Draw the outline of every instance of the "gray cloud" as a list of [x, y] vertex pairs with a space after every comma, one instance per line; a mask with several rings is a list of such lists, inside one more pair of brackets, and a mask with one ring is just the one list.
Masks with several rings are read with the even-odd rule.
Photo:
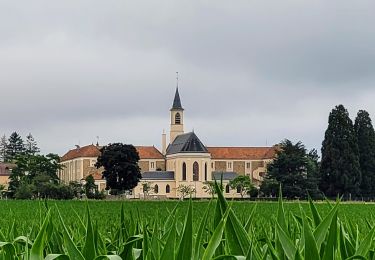
[[102, 142], [122, 141], [137, 144], [159, 145], [162, 128], [168, 129], [169, 111], [173, 97], [175, 84], [174, 71], [180, 71], [180, 90], [183, 104], [186, 109], [186, 130], [194, 129], [208, 145], [262, 145], [275, 143], [284, 138], [303, 141], [310, 147], [320, 148], [329, 112], [337, 103], [346, 104], [353, 118], [358, 109], [367, 109], [371, 114], [375, 113], [374, 97], [375, 33], [373, 12], [375, 5], [374, 1], [315, 1], [310, 3], [298, 1], [238, 1], [229, 3], [225, 1], [68, 1], [53, 2], [45, 0], [15, 2], [7, 0], [0, 2], [0, 108], [2, 121], [0, 132], [9, 135], [14, 129], [24, 134], [32, 131], [44, 151], [62, 153], [75, 144], [95, 143], [97, 134]]

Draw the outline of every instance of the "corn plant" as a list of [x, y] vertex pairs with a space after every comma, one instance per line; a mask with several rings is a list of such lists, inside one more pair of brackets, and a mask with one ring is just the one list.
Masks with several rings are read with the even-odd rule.
[[87, 204], [85, 217], [72, 210], [71, 214], [76, 221], [72, 224], [67, 224], [57, 205], [50, 207], [46, 203], [39, 208], [39, 217], [33, 224], [24, 230], [26, 234], [19, 236], [17, 232], [18, 221], [14, 218], [7, 227], [0, 227], [0, 259], [51, 260], [55, 259], [90, 260], [113, 259], [147, 260], [214, 259], [309, 259], [313, 260], [342, 259], [375, 259], [374, 226], [372, 220], [366, 220], [366, 232], [360, 232], [357, 224], [344, 216], [339, 215], [340, 202], [327, 202], [330, 211], [324, 214], [318, 210], [313, 201], [308, 200], [308, 210], [301, 204], [298, 212], [285, 211], [281, 195], [278, 201], [277, 212], [266, 221], [260, 221], [258, 214], [261, 208], [255, 205], [247, 216], [241, 215], [233, 211], [233, 202], [228, 202], [224, 197], [218, 183], [214, 186], [218, 197], [211, 201], [197, 222], [194, 217], [197, 212], [193, 210], [193, 202], [182, 212], [181, 204], [177, 204], [169, 213], [167, 218], [156, 215], [152, 218], [147, 218], [138, 211], [126, 214], [123, 205], [116, 221], [108, 224], [108, 229], [104, 232], [92, 217], [93, 213]]

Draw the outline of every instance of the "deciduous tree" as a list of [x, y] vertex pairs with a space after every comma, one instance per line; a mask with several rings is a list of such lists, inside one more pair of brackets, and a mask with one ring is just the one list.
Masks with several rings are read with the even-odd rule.
[[253, 185], [249, 176], [240, 175], [238, 176], [229, 182], [229, 184], [232, 189], [236, 189], [240, 194], [242, 199], [246, 194], [249, 195], [252, 190], [255, 189], [255, 186]]
[[192, 196], [192, 194], [196, 192], [195, 188], [193, 186], [189, 185], [180, 184], [177, 188], [177, 192], [180, 194], [180, 198], [183, 200], [186, 196]]
[[133, 145], [128, 145], [119, 143], [116, 143], [105, 146], [101, 149], [101, 154], [98, 158], [96, 165], [97, 168], [103, 167], [104, 169], [103, 176], [106, 180], [107, 189], [130, 190], [137, 186], [138, 183], [142, 177], [140, 171], [138, 164], [140, 158], [136, 149]]

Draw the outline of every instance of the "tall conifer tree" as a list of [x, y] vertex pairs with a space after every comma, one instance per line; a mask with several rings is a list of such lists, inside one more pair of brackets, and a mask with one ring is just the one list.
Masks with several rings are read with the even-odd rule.
[[328, 128], [325, 133], [325, 138], [322, 144], [321, 178], [320, 188], [328, 196], [346, 195], [346, 197], [359, 195], [360, 190], [361, 176], [359, 161], [359, 154], [357, 142], [353, 124], [348, 112], [343, 105], [337, 105], [331, 112], [329, 116]]
[[361, 187], [361, 195], [367, 197], [375, 197], [375, 189], [374, 185], [375, 181], [375, 133], [370, 116], [368, 112], [363, 110], [360, 110], [357, 115], [354, 126], [358, 143], [360, 168], [361, 169], [362, 179], [360, 189]]
[[3, 135], [0, 140], [0, 162], [6, 162], [7, 155], [7, 151], [8, 141], [6, 136], [4, 135]]
[[9, 138], [7, 148], [6, 161], [10, 162], [16, 159], [17, 156], [23, 154], [25, 150], [24, 145], [24, 143], [21, 137], [17, 132], [13, 132]]
[[28, 136], [27, 134], [25, 145], [25, 150], [26, 154], [31, 155], [35, 155], [39, 153], [40, 151], [39, 146], [38, 148], [37, 143], [31, 133], [30, 132]]

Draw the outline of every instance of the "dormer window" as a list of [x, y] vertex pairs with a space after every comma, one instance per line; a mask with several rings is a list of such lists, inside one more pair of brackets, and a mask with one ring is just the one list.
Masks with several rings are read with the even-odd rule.
[[175, 124], [181, 124], [181, 117], [180, 113], [176, 113], [175, 118]]

